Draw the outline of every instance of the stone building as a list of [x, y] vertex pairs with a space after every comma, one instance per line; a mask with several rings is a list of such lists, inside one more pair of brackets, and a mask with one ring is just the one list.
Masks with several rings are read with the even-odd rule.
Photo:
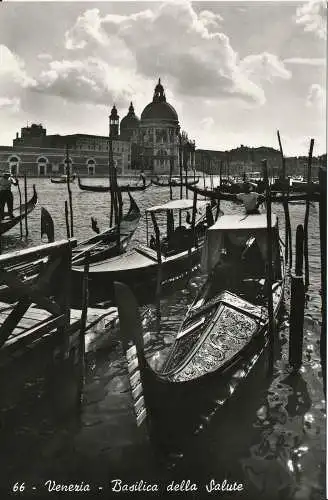
[[132, 173], [142, 169], [150, 174], [177, 174], [180, 168], [186, 169], [195, 168], [195, 150], [194, 143], [190, 141], [185, 133], [181, 133], [178, 116], [174, 108], [166, 100], [164, 88], [159, 79], [154, 91], [153, 100], [142, 111], [140, 119], [136, 116], [133, 105], [131, 101], [127, 114], [121, 121], [116, 106], [112, 107], [109, 119], [109, 135], [103, 136], [85, 134], [47, 135], [46, 129], [40, 124], [34, 124], [21, 128], [21, 134], [17, 133], [12, 147], [0, 147], [0, 170], [9, 170], [16, 175], [25, 174], [31, 176], [47, 176], [64, 174], [66, 169], [65, 156], [68, 148], [70, 170], [81, 175], [94, 175], [104, 176], [108, 174], [109, 141], [111, 139], [114, 164], [119, 175]]
[[[0, 167], [2, 171], [7, 170], [16, 175], [40, 176], [63, 175], [66, 171], [66, 148], [68, 148], [70, 171], [81, 175], [93, 176], [91, 175], [108, 176], [109, 137], [85, 134], [55, 135], [47, 135], [46, 130], [41, 124], [34, 124], [21, 129], [21, 138], [17, 132], [12, 147], [0, 147]], [[112, 132], [112, 140], [113, 160], [119, 174], [123, 174], [131, 168], [131, 142], [121, 139], [118, 134], [113, 134], [116, 125], [112, 117], [117, 113], [114, 105], [110, 117], [110, 125]]]

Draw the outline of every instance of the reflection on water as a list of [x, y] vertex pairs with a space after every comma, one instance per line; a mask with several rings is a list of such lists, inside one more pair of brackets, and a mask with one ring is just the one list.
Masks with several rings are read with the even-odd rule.
[[[195, 498], [206, 498], [205, 482], [213, 478], [222, 482], [225, 478], [244, 483], [243, 493], [232, 493], [237, 498], [262, 498], [276, 500], [322, 500], [324, 496], [325, 470], [325, 404], [323, 397], [319, 348], [320, 328], [317, 321], [321, 319], [318, 208], [315, 204], [310, 210], [309, 237], [311, 282], [304, 331], [303, 366], [299, 374], [292, 374], [288, 364], [288, 318], [283, 320], [273, 378], [255, 377], [247, 391], [241, 394], [211, 420], [206, 431], [190, 441], [190, 446], [181, 459], [172, 461], [174, 468], [158, 463], [142, 434], [136, 430], [124, 360], [117, 332], [112, 332], [100, 348], [88, 354], [83, 410], [80, 418], [52, 431], [48, 428], [40, 438], [31, 425], [16, 431], [30, 436], [31, 442], [39, 444], [30, 450], [29, 459], [18, 460], [20, 453], [18, 449], [11, 460], [7, 478], [2, 484], [5, 489], [10, 482], [19, 479], [40, 483], [47, 478], [71, 481], [80, 480], [109, 489], [109, 481], [116, 477], [131, 481], [141, 479], [168, 484], [172, 480], [190, 479], [199, 481], [200, 487]], [[150, 335], [147, 353], [154, 368], [160, 368], [173, 341], [181, 320], [204, 278], [196, 273], [183, 290], [176, 290], [161, 300], [161, 333], [156, 332], [155, 311], [151, 309], [150, 320], [147, 325]], [[100, 229], [107, 227], [109, 211], [109, 194], [82, 192], [73, 185], [75, 235], [79, 240], [91, 234], [90, 216], [96, 216]], [[64, 201], [67, 197], [66, 186], [52, 184], [46, 179], [36, 181], [41, 205], [46, 207], [54, 218], [56, 238], [64, 238], [66, 234], [64, 219]], [[152, 187], [144, 192], [133, 194], [142, 211], [151, 204], [158, 204], [168, 199], [169, 189]], [[40, 241], [40, 206], [29, 217], [29, 237], [27, 242], [22, 241], [21, 246], [36, 244]], [[290, 207], [293, 235], [298, 224], [303, 223], [305, 207], [294, 205]], [[15, 228], [3, 241], [8, 248], [14, 248], [20, 228]], [[144, 216], [133, 241], [144, 241], [146, 225]], [[279, 216], [283, 235], [283, 210], [277, 204], [273, 209]], [[225, 212], [236, 210], [229, 202], [222, 202], [221, 207]], [[173, 197], [178, 197], [179, 189], [175, 188]]]

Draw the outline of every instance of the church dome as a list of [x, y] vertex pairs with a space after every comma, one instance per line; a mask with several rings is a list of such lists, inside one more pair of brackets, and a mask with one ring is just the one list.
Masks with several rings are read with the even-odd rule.
[[131, 129], [135, 129], [139, 127], [139, 119], [135, 114], [134, 108], [132, 103], [131, 101], [128, 113], [121, 121], [120, 127], [122, 132], [122, 130]]
[[153, 99], [153, 101], [146, 106], [143, 111], [141, 115], [141, 120], [163, 120], [178, 123], [178, 116], [175, 110], [166, 100], [164, 89], [159, 78], [159, 81], [155, 88]]

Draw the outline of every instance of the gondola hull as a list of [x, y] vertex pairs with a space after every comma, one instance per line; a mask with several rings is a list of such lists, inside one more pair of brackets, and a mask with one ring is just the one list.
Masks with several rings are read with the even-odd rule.
[[158, 179], [151, 179], [151, 183], [154, 185], [161, 187], [170, 187], [168, 186], [174, 187], [187, 186], [191, 186], [195, 185], [199, 182], [199, 178], [195, 179], [185, 182], [185, 180], [181, 181], [175, 180], [174, 179], [170, 181], [164, 182], [166, 181], [161, 181]]
[[33, 186], [33, 194], [32, 198], [28, 201], [26, 205], [24, 204], [20, 207], [16, 207], [13, 211], [14, 217], [12, 218], [5, 216], [0, 222], [0, 235], [5, 233], [15, 226], [21, 221], [25, 218], [25, 214], [30, 214], [34, 209], [38, 202], [37, 193], [34, 184]]
[[[89, 301], [90, 305], [95, 305], [100, 302], [108, 301], [115, 302], [114, 287], [114, 282], [119, 281], [126, 284], [131, 287], [138, 297], [139, 303], [145, 303], [153, 301], [158, 273], [158, 265], [156, 252], [146, 247], [139, 246], [131, 251], [117, 257], [112, 258], [90, 266], [89, 273]], [[198, 248], [193, 247], [190, 253], [186, 250], [167, 258], [163, 258], [161, 266], [162, 286], [164, 287], [170, 284], [172, 280], [177, 280], [182, 277], [191, 269], [199, 263], [202, 243], [200, 240]], [[80, 297], [83, 275], [83, 270], [82, 266], [73, 266], [72, 273], [72, 277], [74, 293], [74, 297]]]
[[[50, 179], [51, 183], [58, 184], [67, 184], [67, 178], [65, 177], [63, 178], [52, 178]], [[75, 177], [71, 177], [69, 181], [71, 183], [73, 183], [75, 181]]]
[[72, 263], [76, 265], [83, 265], [86, 253], [88, 253], [88, 257], [89, 263], [99, 262], [100, 261], [120, 254], [124, 252], [138, 225], [141, 216], [139, 208], [130, 194], [130, 208], [127, 214], [124, 215], [120, 224], [120, 232], [119, 245], [118, 242], [118, 230], [117, 226], [111, 228], [91, 238], [84, 242], [79, 243], [73, 251]]
[[[82, 184], [80, 179], [78, 176], [78, 185], [80, 189], [84, 191], [95, 192], [110, 192], [110, 188], [109, 185], [105, 186], [106, 185], [90, 185]], [[150, 186], [150, 182], [147, 186], [146, 184], [140, 185], [119, 185], [118, 188], [121, 192], [130, 192], [143, 191]]]
[[[93, 237], [83, 242], [79, 243], [76, 247], [72, 249], [72, 263], [78, 266], [82, 269], [81, 280], [78, 285], [78, 288], [72, 288], [71, 297], [71, 303], [73, 307], [81, 308], [82, 302], [82, 278], [85, 260], [87, 255], [90, 263], [94, 263], [106, 258], [118, 255], [124, 252], [138, 225], [141, 215], [139, 209], [131, 195], [130, 196], [130, 208], [127, 214], [123, 216], [120, 227], [120, 245], [117, 244], [117, 228], [116, 226]], [[15, 266], [12, 268], [22, 280], [26, 284], [32, 284], [40, 271], [40, 267], [45, 265], [44, 259], [39, 259], [26, 266]], [[18, 299], [15, 294], [9, 293], [7, 287], [0, 286], [0, 300], [12, 302]]]
[[[251, 375], [268, 355], [272, 360], [273, 346], [269, 325], [267, 302], [267, 281], [263, 278], [264, 260], [260, 269], [257, 244], [263, 249], [265, 231], [264, 218], [260, 215], [253, 215], [249, 221], [233, 216], [223, 216], [207, 231], [207, 250], [213, 249], [214, 255], [207, 259], [210, 273], [204, 286], [187, 312], [161, 371], [155, 371], [151, 366], [144, 351], [141, 321], [135, 298], [129, 289], [120, 283], [115, 284], [121, 329], [121, 333], [128, 361], [128, 372], [134, 374], [130, 378], [132, 393], [135, 389], [133, 378], [137, 378], [133, 372], [139, 369], [144, 401], [144, 410], [152, 438], [164, 452], [180, 451], [187, 445], [191, 436], [198, 433], [218, 410], [228, 404], [234, 394], [240, 392]], [[277, 325], [283, 304], [285, 271], [282, 248], [279, 242], [278, 224], [274, 220], [274, 276], [272, 285], [273, 321]], [[229, 253], [228, 260], [213, 265], [213, 257], [227, 240], [221, 238], [224, 231], [230, 235], [238, 233], [239, 239], [235, 240], [242, 247], [248, 238], [247, 231], [251, 234], [256, 230], [256, 238], [251, 238], [247, 260], [236, 253]], [[141, 417], [136, 406], [137, 422]]]
[[[184, 354], [189, 353], [189, 358], [184, 367], [165, 372], [165, 368], [160, 374], [154, 372], [143, 354], [137, 353], [138, 367], [140, 371], [149, 432], [151, 441], [165, 457], [170, 453], [180, 453], [190, 446], [190, 438], [202, 431], [217, 414], [225, 411], [228, 405], [242, 394], [246, 387], [260, 379], [260, 375], [264, 380], [267, 375], [269, 357], [271, 356], [269, 346], [268, 324], [264, 317], [262, 322], [254, 322], [254, 317], [237, 313], [235, 320], [235, 325], [223, 318], [221, 322], [210, 319], [207, 331], [195, 349], [191, 349], [188, 345], [183, 347]], [[239, 344], [235, 355], [228, 359], [226, 363], [222, 363], [222, 355], [213, 342], [211, 351], [209, 341], [212, 327], [222, 334], [222, 328], [226, 330], [231, 328], [230, 335], [238, 343], [238, 332], [244, 328], [248, 329], [250, 338], [241, 349]], [[280, 284], [276, 291], [275, 306], [275, 319], [277, 320], [280, 312], [283, 299], [283, 288]], [[199, 373], [192, 364], [194, 359], [199, 358], [202, 351]], [[132, 367], [136, 358], [131, 355], [130, 361]], [[216, 310], [218, 312], [222, 304], [219, 304]], [[132, 309], [128, 302], [130, 314]], [[250, 320], [248, 325], [244, 322]], [[121, 306], [119, 301], [119, 311]]]

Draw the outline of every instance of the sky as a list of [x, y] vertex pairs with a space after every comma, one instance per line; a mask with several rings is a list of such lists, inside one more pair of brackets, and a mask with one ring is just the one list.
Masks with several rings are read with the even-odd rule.
[[100, 135], [108, 135], [108, 115], [114, 102], [121, 118], [126, 115], [131, 100], [139, 117], [143, 109], [152, 99], [154, 89], [159, 77], [165, 89], [167, 100], [177, 111], [181, 127], [196, 143], [196, 148], [226, 150], [242, 145], [278, 147], [276, 132], [279, 128], [285, 155], [307, 155], [311, 137], [315, 139], [314, 155], [326, 153], [326, 3], [315, 0], [304, 2], [254, 2], [242, 1], [216, 2], [175, 0], [164, 2], [19, 2], [9, 1], [1, 3], [0, 16], [0, 145], [10, 145], [17, 132], [28, 123], [42, 123], [48, 134], [82, 133]]

